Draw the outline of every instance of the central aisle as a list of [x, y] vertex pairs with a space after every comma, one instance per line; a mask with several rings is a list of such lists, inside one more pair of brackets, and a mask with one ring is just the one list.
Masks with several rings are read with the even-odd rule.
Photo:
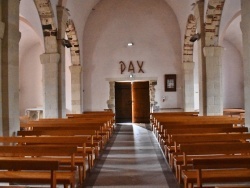
[[160, 188], [179, 188], [178, 184], [171, 170], [166, 162], [159, 146], [153, 134], [150, 130], [150, 125], [144, 124], [133, 124], [117, 124], [115, 132], [110, 141], [98, 160], [94, 168], [86, 180], [84, 187], [90, 188], [91, 187], [113, 187], [111, 188], [120, 187], [139, 187], [144, 188], [146, 187], [151, 188], [155, 187]]

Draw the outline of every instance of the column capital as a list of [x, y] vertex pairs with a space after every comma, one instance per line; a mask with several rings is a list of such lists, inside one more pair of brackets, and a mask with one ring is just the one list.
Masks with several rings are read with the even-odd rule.
[[40, 55], [40, 59], [42, 64], [55, 63], [59, 63], [60, 58], [60, 54], [58, 53], [45, 53]]
[[208, 56], [216, 57], [220, 57], [222, 53], [224, 50], [224, 48], [219, 46], [207, 46], [203, 48], [203, 52], [205, 57], [210, 57]]

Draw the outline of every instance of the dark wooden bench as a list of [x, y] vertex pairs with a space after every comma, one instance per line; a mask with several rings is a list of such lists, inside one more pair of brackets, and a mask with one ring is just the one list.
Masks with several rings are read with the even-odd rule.
[[187, 188], [188, 184], [192, 184], [196, 182], [196, 180], [192, 178], [188, 178], [186, 172], [186, 170], [189, 174], [188, 170], [192, 164], [193, 159], [200, 158], [208, 159], [211, 158], [218, 158], [225, 157], [225, 156], [229, 157], [231, 156], [236, 157], [240, 155], [249, 155], [250, 153], [250, 143], [235, 143], [227, 142], [225, 143], [208, 143], [188, 144], [181, 144], [180, 147], [180, 151], [184, 154], [182, 155], [183, 159], [183, 165], [178, 165], [179, 169], [180, 167], [180, 172], [184, 181], [184, 187]]
[[[45, 160], [40, 158], [43, 156], [66, 156], [70, 158], [72, 162], [70, 167], [66, 169], [59, 165], [59, 169], [56, 173], [56, 184], [62, 184], [66, 187], [71, 186], [72, 188], [75, 187], [75, 169], [76, 171], [75, 165], [74, 156], [77, 151], [77, 147], [73, 146], [39, 146], [0, 146], [0, 158], [4, 161], [0, 163], [1, 163], [0, 168], [5, 168], [9, 166], [4, 166], [5, 159], [13, 158], [17, 160], [16, 164], [18, 164], [18, 159], [19, 160], [23, 160], [27, 158], [31, 160]], [[16, 168], [21, 168], [11, 171], [0, 171], [0, 182], [20, 183], [31, 184], [50, 184], [54, 188], [54, 184], [55, 184], [54, 180], [51, 176], [54, 172], [52, 173], [49, 171], [39, 171], [41, 167], [42, 162], [38, 162], [37, 167], [36, 166], [36, 162], [34, 162], [34, 168], [35, 171], [27, 172], [20, 171], [22, 167], [21, 165], [23, 164], [23, 168], [33, 168], [33, 167], [26, 167], [27, 163], [26, 164], [21, 162], [20, 165], [16, 165], [15, 169]], [[51, 165], [55, 165], [51, 169], [57, 170], [57, 165], [56, 165], [51, 162]], [[56, 160], [52, 158], [44, 161]], [[44, 168], [48, 168], [50, 167], [44, 165]], [[10, 167], [12, 162], [9, 162]]]
[[[189, 144], [206, 143], [210, 144], [211, 143], [217, 144], [218, 143], [234, 143], [240, 142], [244, 143], [248, 139], [250, 139], [250, 133], [229, 133], [231, 134], [222, 133], [218, 134], [214, 133], [209, 133], [205, 134], [188, 134], [172, 135], [172, 140], [174, 143], [174, 152], [169, 151], [170, 155], [169, 162], [170, 166], [175, 170], [176, 176], [179, 180], [180, 182], [180, 167], [178, 167], [184, 163], [184, 159], [178, 153], [183, 152], [179, 147], [180, 144]], [[172, 149], [171, 147], [169, 150]]]
[[70, 127], [75, 129], [79, 128], [77, 129], [94, 130], [98, 131], [98, 134], [106, 137], [106, 140], [108, 140], [112, 134], [112, 133], [114, 129], [113, 125], [110, 125], [104, 122], [105, 121], [101, 122], [98, 120], [87, 120], [85, 119], [83, 120], [79, 118], [75, 119], [42, 119], [39, 121], [30, 121], [27, 123], [20, 123], [20, 130], [39, 130], [39, 128], [43, 128], [52, 129], [56, 127], [64, 128], [68, 128]]
[[151, 119], [151, 123], [153, 124], [157, 123], [157, 119], [160, 119], [162, 117], [166, 117], [181, 116], [198, 116], [199, 112], [152, 112], [154, 113], [150, 113]]
[[[201, 129], [219, 128], [232, 128], [235, 126], [231, 123], [232, 124], [228, 123], [220, 122], [219, 123], [215, 122], [214, 123], [208, 122], [200, 123], [202, 122], [194, 122], [196, 123], [186, 124], [188, 123], [182, 124], [163, 124], [162, 126], [162, 130], [164, 131], [158, 132], [158, 140], [161, 145], [164, 144], [166, 144], [166, 140], [168, 139], [167, 134], [168, 130], [179, 129], [186, 129], [186, 130], [190, 129], [203, 128]], [[164, 151], [167, 152], [166, 150]], [[167, 148], [163, 148], [165, 149]]]
[[[86, 144], [89, 140], [89, 136], [44, 136], [40, 137], [0, 137], [0, 142], [4, 145], [23, 145], [21, 146], [30, 145], [46, 145], [73, 146], [77, 147], [77, 152], [75, 155], [75, 165], [78, 166], [79, 175], [79, 179], [80, 183], [82, 183], [86, 176], [85, 158], [87, 158]], [[61, 164], [71, 165], [71, 159], [68, 157], [61, 157], [57, 159], [59, 160]]]
[[199, 121], [201, 125], [202, 124], [204, 123], [208, 124], [220, 123], [224, 122], [225, 123], [233, 123], [236, 125], [242, 125], [244, 124], [244, 120], [241, 119], [236, 117], [220, 116], [172, 116], [174, 117], [169, 116], [166, 117], [161, 117], [157, 118], [155, 123], [153, 125], [153, 130], [154, 132], [158, 131], [162, 131], [161, 129], [161, 125], [164, 124], [198, 124]]
[[68, 129], [70, 130], [50, 130], [32, 131], [18, 131], [17, 134], [19, 136], [61, 136], [90, 136], [90, 138], [89, 142], [86, 143], [86, 152], [88, 155], [89, 166], [90, 170], [93, 166], [94, 164], [94, 159], [97, 159], [99, 155], [100, 143], [103, 141], [99, 139], [97, 134], [96, 131], [92, 130], [72, 130]]
[[192, 188], [195, 183], [200, 188], [204, 186], [204, 183], [220, 184], [221, 183], [245, 183], [250, 181], [250, 156], [240, 157], [235, 158], [229, 157], [231, 158], [224, 157], [226, 158], [217, 158], [197, 159], [193, 159], [192, 165], [194, 170], [189, 170], [185, 172], [184, 179], [185, 183], [189, 179], [194, 179], [197, 181], [194, 183], [190, 183], [192, 184], [188, 186]]
[[211, 126], [218, 127], [224, 127], [241, 126], [242, 122], [242, 120], [237, 119], [239, 118], [225, 117], [226, 116], [214, 117], [203, 116], [201, 117], [194, 117], [190, 118], [184, 117], [174, 120], [164, 121], [160, 122], [156, 125], [154, 129], [154, 133], [159, 141], [160, 141], [161, 135], [162, 137], [165, 133], [166, 129], [175, 127], [182, 128], [189, 127], [196, 128], [209, 126], [210, 128]]
[[32, 184], [34, 181], [34, 177], [39, 175], [39, 176], [43, 175], [44, 176], [46, 180], [44, 181], [50, 181], [50, 184], [49, 182], [51, 188], [56, 188], [57, 183], [56, 172], [59, 171], [59, 161], [51, 159], [45, 160], [33, 158], [22, 158], [17, 159], [9, 157], [0, 157], [0, 181], [3, 182], [13, 182], [17, 181], [20, 183], [29, 183], [29, 180]]
[[218, 133], [247, 133], [249, 128], [245, 127], [208, 127], [194, 128], [190, 127], [191, 128], [184, 128], [180, 129], [176, 128], [170, 128], [166, 130], [163, 137], [161, 142], [163, 145], [165, 156], [169, 158], [171, 153], [175, 151], [175, 144], [173, 139], [173, 135], [177, 135], [194, 134], [199, 134]]

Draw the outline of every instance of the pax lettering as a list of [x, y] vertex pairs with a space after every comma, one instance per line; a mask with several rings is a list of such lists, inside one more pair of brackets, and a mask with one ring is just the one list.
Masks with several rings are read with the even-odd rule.
[[136, 61], [136, 63], [133, 63], [131, 60], [130, 63], [127, 65], [122, 61], [119, 62], [120, 66], [121, 74], [123, 74], [126, 70], [131, 73], [144, 73], [143, 68], [143, 64], [144, 62], [143, 61], [139, 62], [141, 61]]

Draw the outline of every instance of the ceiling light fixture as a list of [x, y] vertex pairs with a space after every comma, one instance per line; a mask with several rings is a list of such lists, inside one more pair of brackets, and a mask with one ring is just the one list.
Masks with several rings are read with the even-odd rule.
[[130, 42], [126, 45], [131, 46], [135, 45], [133, 44], [135, 43]]

